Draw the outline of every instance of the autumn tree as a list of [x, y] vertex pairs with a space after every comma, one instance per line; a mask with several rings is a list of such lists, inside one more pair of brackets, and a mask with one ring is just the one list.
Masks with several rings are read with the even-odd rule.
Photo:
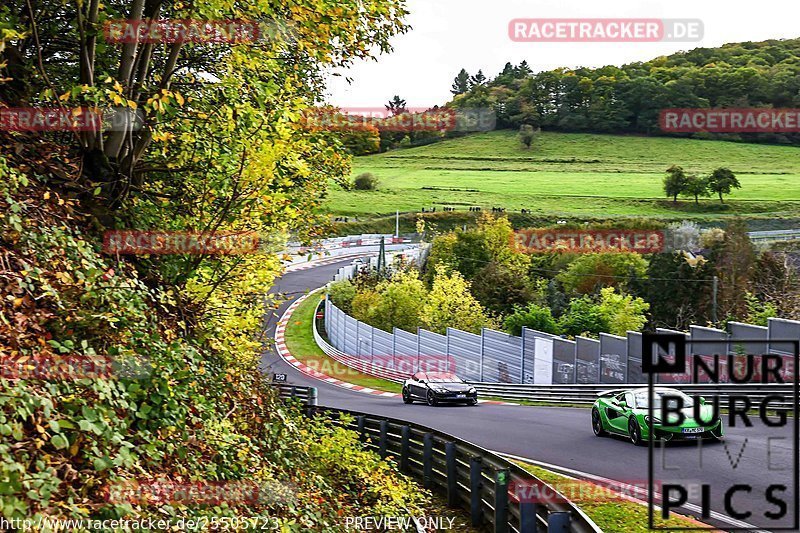
[[433, 281], [433, 286], [423, 307], [422, 314], [422, 320], [425, 327], [430, 330], [441, 334], [445, 333], [448, 327], [454, 328], [474, 333], [480, 333], [483, 327], [496, 327], [495, 321], [488, 317], [484, 309], [470, 292], [470, 284], [457, 272], [448, 273], [441, 271], [436, 274]]

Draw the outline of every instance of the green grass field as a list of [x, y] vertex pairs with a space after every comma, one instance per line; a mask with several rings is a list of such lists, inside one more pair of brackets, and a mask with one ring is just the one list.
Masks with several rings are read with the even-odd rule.
[[[800, 214], [800, 148], [794, 147], [655, 137], [546, 133], [539, 136], [530, 150], [523, 148], [514, 131], [493, 131], [416, 148], [357, 158], [354, 163], [354, 176], [364, 172], [373, 172], [381, 182], [377, 191], [344, 191], [334, 186], [329, 197], [328, 210], [337, 214], [372, 216], [400, 211], [418, 211], [423, 207], [450, 206], [465, 210], [468, 206], [501, 207], [516, 211], [525, 208], [536, 214], [574, 216], [624, 216], [703, 217], [727, 215], [771, 215], [787, 217]], [[743, 186], [721, 204], [717, 198], [701, 199], [701, 206], [694, 206], [694, 199], [682, 199], [677, 206], [663, 197], [662, 182], [666, 169], [673, 164], [681, 165], [687, 172], [705, 175], [718, 167], [728, 167], [736, 173]]]

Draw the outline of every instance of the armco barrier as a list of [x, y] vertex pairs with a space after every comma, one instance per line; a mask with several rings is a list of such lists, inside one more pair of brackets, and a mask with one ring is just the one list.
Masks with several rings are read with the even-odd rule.
[[[365, 447], [378, 453], [382, 459], [395, 461], [403, 472], [420, 480], [425, 487], [444, 494], [450, 507], [462, 507], [470, 511], [473, 526], [490, 526], [495, 533], [536, 533], [540, 527], [554, 531], [569, 531], [577, 533], [593, 533], [602, 531], [576, 505], [532, 474], [494, 453], [473, 444], [437, 430], [405, 421], [334, 408], [317, 406], [317, 388], [275, 384], [282, 399], [297, 399], [306, 404], [308, 416], [323, 415], [357, 432]], [[545, 503], [535, 503], [518, 497], [514, 487], [519, 487], [522, 494], [530, 494], [533, 487], [543, 487], [537, 492], [550, 494]], [[349, 415], [350, 421], [346, 425], [341, 415]]]
[[[425, 487], [443, 494], [450, 507], [461, 507], [469, 511], [474, 526], [490, 526], [495, 533], [535, 533], [539, 527], [552, 531], [568, 531], [582, 533], [602, 531], [581, 510], [561, 495], [545, 503], [521, 502], [512, 487], [548, 487], [545, 483], [515, 464], [483, 448], [431, 428], [395, 419], [323, 407], [318, 407], [315, 411], [326, 414], [341, 424], [341, 414], [350, 415], [349, 428], [356, 431], [366, 447], [378, 453], [384, 459], [391, 458], [398, 463], [400, 470], [422, 481]], [[550, 487], [553, 494], [559, 494]]]
[[[598, 393], [630, 387], [630, 385], [582, 385], [531, 385], [484, 383], [472, 383], [481, 395], [499, 398], [506, 400], [584, 405], [591, 405], [597, 398]], [[755, 409], [768, 395], [784, 395], [788, 400], [784, 402], [770, 402], [770, 408], [777, 410], [793, 410], [793, 384], [671, 384], [666, 386], [680, 390], [689, 395], [705, 396], [709, 398], [719, 396], [721, 407], [726, 408], [728, 396], [732, 394], [747, 396]]]

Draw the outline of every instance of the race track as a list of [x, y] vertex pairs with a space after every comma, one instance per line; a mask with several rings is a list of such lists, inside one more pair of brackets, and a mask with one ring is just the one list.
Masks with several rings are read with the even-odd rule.
[[[263, 355], [262, 364], [273, 372], [286, 373], [290, 383], [318, 387], [320, 405], [340, 408], [403, 419], [436, 428], [492, 450], [528, 458], [615, 480], [640, 484], [648, 479], [648, 447], [636, 447], [621, 438], [597, 438], [592, 434], [589, 409], [496, 405], [430, 407], [420, 404], [405, 405], [398, 398], [383, 398], [346, 390], [306, 376], [282, 360], [273, 350]], [[792, 470], [793, 427], [791, 423], [781, 428], [768, 428], [755, 419], [751, 428], [726, 428], [726, 444], [703, 444], [702, 455], [696, 444], [674, 444], [655, 449], [656, 479], [677, 479], [710, 484], [710, 508], [726, 516], [723, 491], [735, 484], [748, 484], [753, 488], [750, 496], [742, 492], [732, 498], [736, 510], [754, 512], [743, 521], [771, 530], [777, 527], [792, 528], [797, 499]], [[292, 300], [327, 283], [341, 266], [348, 264], [350, 259], [341, 262], [306, 270], [287, 273], [274, 287], [273, 292], [292, 294]], [[778, 509], [765, 501], [765, 491], [770, 484], [785, 484], [788, 491], [775, 494], [788, 504], [787, 516], [781, 521], [772, 521], [763, 517], [763, 512]], [[291, 301], [287, 301], [267, 322], [270, 334], [274, 334], [277, 321]], [[703, 520], [729, 529], [734, 523], [711, 519]], [[698, 505], [701, 501], [699, 489], [689, 501]]]

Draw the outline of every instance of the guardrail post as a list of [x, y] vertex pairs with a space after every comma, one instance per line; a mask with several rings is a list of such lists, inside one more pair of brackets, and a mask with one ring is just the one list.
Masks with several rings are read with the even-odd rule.
[[423, 437], [423, 471], [424, 487], [429, 489], [432, 488], [433, 482], [432, 472], [433, 464], [433, 433], [425, 433]]
[[318, 389], [315, 387], [309, 387], [308, 389], [307, 406], [313, 407], [318, 405]]
[[548, 533], [568, 533], [570, 530], [571, 514], [568, 512], [556, 512], [548, 514]]
[[508, 526], [508, 493], [509, 473], [509, 469], [500, 469], [495, 472], [495, 518], [494, 529], [495, 533], [507, 533], [509, 529]]
[[401, 443], [400, 466], [400, 470], [407, 473], [410, 469], [409, 465], [410, 453], [410, 435], [411, 431], [409, 426], [405, 425], [401, 427]]
[[473, 456], [470, 460], [470, 499], [471, 521], [473, 526], [477, 526], [481, 525], [483, 516], [482, 511], [482, 504], [481, 491], [483, 486], [482, 479], [482, 458], [479, 456]]
[[379, 454], [382, 459], [385, 459], [387, 452], [388, 423], [389, 422], [385, 420], [381, 420], [380, 423], [379, 451]]
[[458, 476], [456, 458], [456, 442], [445, 442], [446, 463], [447, 485], [447, 495], [448, 505], [451, 507], [456, 507], [459, 505], [457, 477]]
[[296, 386], [292, 386], [291, 389], [291, 398], [293, 399], [296, 397], [297, 393]]
[[362, 443], [366, 441], [365, 424], [365, 416], [359, 416], [356, 418], [357, 422], [357, 430], [359, 434], [359, 438]]

